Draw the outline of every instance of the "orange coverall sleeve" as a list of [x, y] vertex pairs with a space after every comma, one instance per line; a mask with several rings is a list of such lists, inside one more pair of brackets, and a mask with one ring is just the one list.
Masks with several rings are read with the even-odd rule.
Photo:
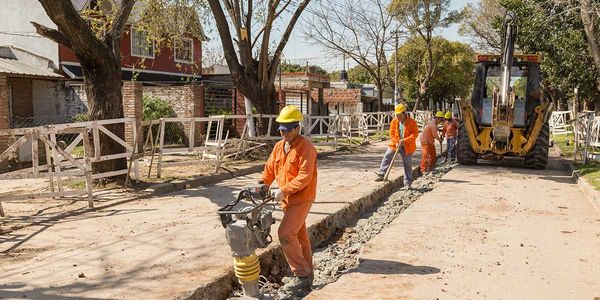
[[400, 122], [395, 119], [391, 122], [389, 132], [391, 142], [392, 142], [395, 144], [399, 143], [400, 137], [399, 138], [398, 122]]
[[[418, 128], [416, 122], [409, 122], [410, 125], [405, 128], [405, 133], [404, 142], [408, 144], [409, 143], [415, 143], [419, 133]], [[408, 132], [408, 137], [407, 135]]]
[[435, 139], [439, 141], [441, 140], [440, 137], [439, 133], [438, 132], [437, 126], [431, 126], [430, 130], [431, 130], [432, 135], [434, 138]]
[[302, 153], [299, 153], [298, 158], [300, 160], [299, 165], [298, 175], [284, 186], [280, 188], [284, 195], [288, 196], [302, 190], [311, 182], [316, 166], [317, 153], [314, 148], [310, 147], [304, 147]]
[[265, 183], [263, 184], [271, 185], [275, 178], [274, 165], [276, 148], [274, 148], [270, 155], [270, 156], [265, 165], [262, 175], [261, 180]]

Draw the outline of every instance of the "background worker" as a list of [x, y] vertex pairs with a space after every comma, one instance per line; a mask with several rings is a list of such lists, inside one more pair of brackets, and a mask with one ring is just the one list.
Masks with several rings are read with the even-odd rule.
[[413, 179], [412, 174], [412, 155], [416, 149], [416, 139], [418, 135], [418, 127], [416, 121], [408, 116], [406, 112], [406, 106], [403, 104], [398, 104], [395, 108], [395, 117], [390, 123], [390, 142], [383, 157], [377, 177], [376, 181], [382, 181], [387, 171], [391, 166], [391, 162], [394, 152], [398, 151], [400, 154], [403, 162], [404, 172], [404, 186], [410, 187]]
[[441, 143], [441, 139], [438, 133], [437, 125], [443, 121], [444, 115], [443, 111], [438, 111], [433, 119], [424, 127], [423, 132], [421, 136], [422, 156], [420, 167], [422, 173], [424, 174], [433, 170], [435, 166], [436, 160], [436, 153], [435, 142], [436, 140]]
[[451, 161], [456, 160], [457, 154], [456, 144], [457, 140], [458, 130], [459, 125], [457, 121], [452, 117], [452, 114], [449, 110], [444, 117], [445, 119], [443, 127], [443, 135], [446, 139], [447, 147], [447, 153], [445, 161]]
[[297, 106], [289, 105], [282, 109], [276, 120], [279, 124], [279, 130], [282, 140], [277, 142], [265, 166], [260, 183], [270, 185], [275, 179], [279, 188], [275, 193], [275, 200], [281, 203], [284, 215], [280, 224], [278, 231], [279, 240], [286, 259], [294, 276], [287, 279], [283, 289], [291, 292], [310, 291], [312, 285], [313, 271], [312, 250], [305, 222], [311, 207], [316, 197], [317, 175], [317, 153], [313, 144], [307, 139], [300, 135], [300, 123], [304, 118]]

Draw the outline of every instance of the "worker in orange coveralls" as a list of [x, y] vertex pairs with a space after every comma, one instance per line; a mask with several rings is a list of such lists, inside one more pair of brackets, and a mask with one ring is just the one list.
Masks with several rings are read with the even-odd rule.
[[436, 160], [436, 154], [435, 141], [441, 142], [441, 139], [438, 133], [437, 125], [443, 121], [444, 115], [443, 111], [438, 111], [435, 116], [424, 128], [421, 136], [422, 156], [420, 165], [421, 173], [424, 174], [433, 170], [435, 166]]
[[383, 181], [386, 173], [391, 166], [393, 157], [395, 152], [400, 153], [402, 159], [404, 170], [404, 186], [410, 188], [413, 180], [412, 171], [412, 156], [416, 149], [416, 139], [418, 136], [418, 129], [416, 121], [410, 117], [406, 111], [406, 106], [403, 104], [398, 104], [394, 110], [395, 117], [390, 123], [390, 141], [383, 158], [375, 181]]
[[300, 123], [304, 118], [297, 106], [289, 105], [282, 109], [276, 120], [279, 124], [279, 132], [283, 139], [276, 144], [265, 166], [260, 183], [270, 185], [276, 179], [279, 189], [274, 192], [275, 200], [281, 203], [284, 214], [278, 230], [278, 234], [281, 246], [287, 261], [294, 276], [284, 278], [284, 284], [283, 289], [294, 293], [312, 290], [313, 271], [312, 250], [305, 222], [312, 204], [316, 197], [317, 175], [317, 153], [313, 144], [300, 134]]

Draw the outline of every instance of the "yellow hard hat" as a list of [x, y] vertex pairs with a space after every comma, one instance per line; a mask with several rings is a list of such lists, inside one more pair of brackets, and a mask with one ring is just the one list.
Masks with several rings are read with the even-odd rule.
[[300, 110], [297, 106], [293, 105], [286, 105], [281, 111], [279, 115], [276, 120], [276, 122], [281, 123], [287, 123], [298, 122], [303, 121], [303, 116]]
[[444, 112], [440, 111], [438, 111], [435, 116], [437, 118], [443, 118], [444, 116]]
[[396, 105], [394, 113], [397, 114], [398, 114], [402, 113], [406, 111], [406, 106], [403, 104], [399, 104], [397, 105]]
[[448, 111], [444, 116], [445, 119], [448, 119], [452, 118], [452, 112]]

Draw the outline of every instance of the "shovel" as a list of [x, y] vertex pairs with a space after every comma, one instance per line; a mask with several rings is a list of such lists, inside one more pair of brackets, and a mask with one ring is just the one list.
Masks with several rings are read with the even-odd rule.
[[387, 181], [388, 177], [390, 173], [394, 163], [397, 155], [399, 151], [399, 147], [395, 152], [387, 171], [386, 172], [384, 177], [384, 181]]

